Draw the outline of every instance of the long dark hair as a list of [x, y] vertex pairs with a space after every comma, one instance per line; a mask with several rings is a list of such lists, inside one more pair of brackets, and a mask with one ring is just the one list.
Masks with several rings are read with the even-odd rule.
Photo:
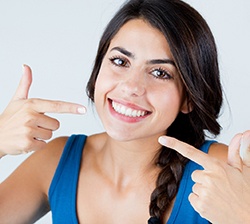
[[[189, 5], [179, 0], [130, 0], [124, 4], [109, 23], [106, 28], [101, 38], [93, 70], [87, 85], [87, 93], [90, 99], [94, 101], [95, 82], [99, 72], [103, 58], [107, 51], [111, 41], [122, 26], [131, 19], [142, 19], [162, 32], [168, 43], [176, 65], [184, 86], [185, 95], [191, 112], [184, 114], [180, 112], [176, 119], [166, 131], [167, 135], [172, 136], [181, 140], [198, 148], [205, 142], [205, 131], [215, 136], [220, 133], [220, 126], [217, 121], [222, 103], [222, 92], [219, 74], [217, 51], [214, 38], [206, 22], [198, 12]], [[187, 160], [176, 152], [163, 146], [156, 157], [156, 164], [162, 168], [158, 176], [156, 183], [156, 187], [151, 196], [150, 209], [150, 215], [162, 220], [164, 214], [169, 207], [171, 202], [177, 194], [179, 184], [182, 176], [183, 170]]]

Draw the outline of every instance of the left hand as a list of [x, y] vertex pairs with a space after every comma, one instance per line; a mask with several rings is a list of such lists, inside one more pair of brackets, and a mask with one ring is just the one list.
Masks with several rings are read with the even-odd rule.
[[59, 128], [59, 121], [45, 114], [48, 113], [62, 113], [83, 114], [86, 108], [81, 105], [68, 102], [40, 99], [33, 99], [28, 97], [30, 87], [32, 83], [32, 72], [29, 66], [25, 65], [23, 68], [23, 75], [17, 89], [15, 94], [3, 113], [0, 114], [0, 158], [6, 155], [15, 155], [43, 149], [46, 145], [46, 140], [48, 140], [52, 137], [52, 133]]
[[[242, 134], [236, 135], [232, 140], [229, 146], [228, 157], [228, 163], [222, 161], [202, 152], [199, 150], [187, 144], [170, 137], [164, 136], [160, 137], [159, 142], [163, 145], [173, 149], [193, 161], [201, 165], [205, 169], [193, 171], [192, 178], [195, 183], [193, 187], [193, 191], [189, 196], [189, 201], [196, 211], [203, 217], [213, 223], [220, 224], [250, 223], [250, 144], [250, 131], [247, 131]], [[240, 157], [241, 154], [243, 158]]]

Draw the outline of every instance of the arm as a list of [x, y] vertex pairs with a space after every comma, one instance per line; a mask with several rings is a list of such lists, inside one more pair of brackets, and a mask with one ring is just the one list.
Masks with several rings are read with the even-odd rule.
[[50, 139], [53, 131], [59, 128], [59, 121], [44, 114], [47, 112], [58, 113], [68, 113], [81, 114], [85, 112], [85, 108], [83, 106], [76, 104], [59, 101], [54, 101], [38, 99], [28, 99], [28, 94], [32, 81], [32, 74], [31, 70], [28, 66], [24, 66], [24, 73], [19, 85], [13, 98], [5, 110], [0, 116], [0, 158], [7, 154], [18, 154], [37, 150], [43, 148], [46, 144], [45, 140]]
[[244, 139], [241, 134], [234, 137], [229, 146], [228, 157], [227, 163], [210, 155], [208, 155], [189, 145], [172, 138], [166, 137], [162, 137], [159, 139], [160, 143], [177, 151], [186, 157], [203, 166], [204, 170], [197, 170], [192, 173], [192, 178], [195, 183], [193, 187], [193, 191], [189, 197], [190, 202], [196, 211], [203, 217], [215, 224], [233, 223], [250, 223], [250, 168], [243, 163], [240, 154], [241, 150], [245, 156], [243, 161], [247, 161], [250, 156], [249, 154], [250, 140], [250, 131], [244, 132]]
[[45, 214], [50, 210], [48, 202], [48, 191], [56, 168], [67, 138], [58, 138], [47, 144], [45, 148], [34, 153], [15, 170], [0, 186], [0, 217], [1, 223], [22, 223], [26, 224], [33, 223]]
[[65, 138], [61, 139], [55, 140], [48, 144], [44, 141], [51, 138], [52, 132], [59, 127], [59, 122], [55, 119], [45, 115], [46, 112], [61, 113], [70, 113], [79, 114], [84, 113], [85, 108], [81, 105], [59, 101], [53, 101], [38, 99], [28, 99], [28, 94], [32, 79], [31, 69], [27, 66], [24, 66], [24, 74], [13, 98], [5, 110], [0, 116], [0, 157], [9, 154], [16, 154], [39, 150], [34, 153], [9, 176], [5, 181], [0, 184], [0, 223], [33, 223], [42, 216], [49, 211], [47, 193], [63, 147], [65, 143]]

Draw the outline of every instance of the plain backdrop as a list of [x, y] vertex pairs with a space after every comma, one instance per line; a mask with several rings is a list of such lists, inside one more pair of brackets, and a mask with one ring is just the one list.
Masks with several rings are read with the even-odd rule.
[[[85, 92], [85, 87], [93, 65], [98, 42], [104, 28], [109, 20], [124, 1], [119, 0], [23, 0], [0, 0], [0, 111], [4, 110], [16, 89], [22, 74], [22, 64], [27, 64], [31, 66], [33, 71], [33, 82], [30, 92], [30, 97], [69, 101], [83, 104], [88, 107], [88, 112], [85, 116], [75, 115], [68, 115], [49, 114], [60, 120], [61, 128], [55, 132], [53, 137], [75, 133], [83, 133], [88, 135], [103, 130], [94, 109], [88, 101]], [[218, 46], [220, 68], [225, 97], [224, 105], [221, 114], [220, 119], [223, 130], [217, 139], [227, 144], [235, 134], [250, 128], [250, 98], [249, 94], [250, 72], [250, 28], [249, 24], [250, 18], [250, 0], [186, 0], [204, 16], [213, 32]], [[27, 156], [7, 156], [0, 160], [0, 182], [6, 178]], [[52, 223], [50, 213], [36, 223], [45, 224]]]

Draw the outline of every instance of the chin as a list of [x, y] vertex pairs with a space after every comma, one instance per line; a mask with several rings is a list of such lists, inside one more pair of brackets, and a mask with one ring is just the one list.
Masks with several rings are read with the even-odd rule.
[[106, 132], [110, 138], [111, 138], [117, 141], [122, 142], [126, 142], [131, 141], [136, 139], [136, 137], [132, 134], [131, 133], [133, 132], [129, 131], [124, 131], [106, 130]]

